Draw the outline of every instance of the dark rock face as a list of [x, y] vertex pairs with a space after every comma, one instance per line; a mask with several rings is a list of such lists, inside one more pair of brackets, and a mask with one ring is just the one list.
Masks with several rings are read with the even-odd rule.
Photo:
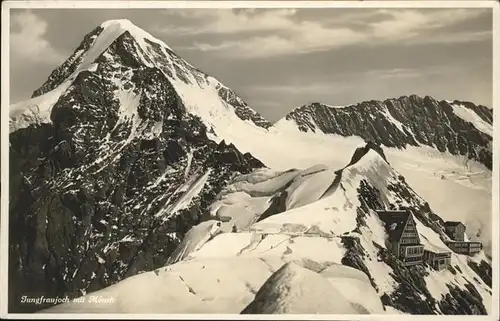
[[287, 191], [283, 191], [272, 198], [271, 203], [271, 204], [259, 217], [257, 221], [261, 221], [269, 217], [283, 212], [286, 211], [286, 201], [288, 196], [288, 192]]
[[487, 262], [483, 260], [478, 264], [475, 262], [469, 259], [468, 262], [468, 266], [478, 274], [483, 281], [491, 287], [492, 287], [492, 268]]
[[459, 288], [458, 286], [448, 285], [450, 292], [439, 302], [439, 306], [443, 314], [477, 315], [486, 315], [487, 313], [486, 309], [483, 304], [479, 294], [472, 284], [468, 283], [466, 286], [466, 290]]
[[252, 109], [248, 107], [247, 103], [237, 96], [233, 91], [228, 88], [222, 86], [218, 86], [219, 97], [229, 104], [235, 107], [235, 111], [238, 117], [244, 120], [248, 120], [261, 127], [267, 129], [273, 125]]
[[263, 163], [253, 157], [251, 154], [248, 153], [242, 154], [231, 142], [228, 146], [223, 139], [217, 146], [218, 154], [211, 157], [210, 160], [214, 165], [220, 162], [227, 165], [231, 168], [235, 168], [243, 166], [246, 166], [254, 168], [260, 168], [265, 167]]
[[380, 145], [372, 142], [367, 142], [367, 143], [364, 147], [360, 147], [356, 149], [351, 159], [351, 160], [347, 166], [348, 166], [352, 165], [356, 163], [365, 155], [370, 151], [368, 150], [373, 150], [376, 152], [387, 162], [387, 160], [383, 150]]
[[384, 262], [392, 268], [393, 272], [391, 276], [398, 282], [398, 287], [393, 293], [385, 298], [388, 301], [383, 303], [394, 307], [401, 311], [413, 314], [435, 314], [435, 307], [436, 301], [428, 290], [424, 278], [429, 273], [421, 266], [405, 267], [395, 256], [385, 250], [381, 250], [379, 256], [382, 260]]
[[342, 264], [362, 271], [367, 275], [370, 280], [372, 286], [378, 291], [378, 288], [373, 279], [363, 259], [365, 256], [365, 252], [363, 248], [360, 244], [358, 237], [346, 236], [342, 236], [341, 241], [347, 251], [341, 261]]
[[[248, 153], [242, 154], [233, 145], [217, 144], [207, 138], [207, 128], [199, 118], [188, 113], [183, 102], [162, 70], [142, 64], [137, 55], [139, 47], [129, 33], [125, 32], [96, 60], [98, 64], [95, 70], [80, 72], [72, 84], [53, 107], [51, 116], [52, 124], [35, 125], [12, 132], [10, 136], [10, 185], [9, 312], [32, 312], [48, 306], [20, 304], [20, 296], [74, 297], [103, 288], [135, 274], [163, 266], [186, 232], [194, 225], [208, 218], [207, 208], [234, 173], [247, 173], [264, 165]], [[62, 65], [34, 95], [40, 95], [52, 89], [73, 71], [71, 61]], [[101, 30], [95, 29], [80, 46], [84, 51]], [[78, 60], [77, 50], [71, 59]]]
[[455, 155], [463, 155], [480, 162], [490, 169], [492, 168], [492, 136], [486, 134], [479, 130], [472, 124], [464, 120], [454, 113], [452, 104], [460, 104], [474, 112], [486, 123], [492, 124], [493, 118], [493, 110], [483, 106], [477, 106], [469, 102], [456, 101], [452, 103], [444, 101], [437, 101], [428, 96], [422, 98], [415, 95], [382, 101], [368, 101], [341, 108], [336, 108], [318, 103], [303, 106], [296, 109], [286, 116], [286, 120], [293, 120], [301, 131], [320, 131], [327, 134], [336, 134], [344, 136], [358, 136], [368, 141], [389, 147], [402, 148], [409, 146], [427, 145], [433, 147], [442, 152], [447, 151]]

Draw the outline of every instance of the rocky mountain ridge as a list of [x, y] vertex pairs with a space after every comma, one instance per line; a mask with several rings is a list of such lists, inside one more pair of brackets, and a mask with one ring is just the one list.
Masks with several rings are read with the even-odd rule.
[[464, 155], [469, 158], [478, 161], [491, 170], [492, 166], [492, 134], [493, 112], [490, 108], [468, 102], [456, 101], [438, 101], [429, 96], [422, 97], [413, 95], [380, 101], [366, 101], [358, 104], [340, 107], [334, 107], [319, 103], [312, 103], [295, 109], [278, 122], [289, 121], [295, 123], [299, 130], [305, 132], [316, 132], [346, 136], [358, 136], [368, 141], [372, 141], [387, 147], [401, 148], [426, 145], [435, 148], [441, 152], [447, 152], [453, 155]]

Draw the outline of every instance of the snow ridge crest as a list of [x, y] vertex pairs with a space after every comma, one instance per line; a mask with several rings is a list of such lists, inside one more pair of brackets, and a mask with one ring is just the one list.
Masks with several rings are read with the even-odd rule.
[[100, 24], [100, 27], [106, 30], [112, 29], [117, 30], [121, 30], [122, 33], [127, 31], [138, 41], [142, 41], [145, 39], [155, 42], [166, 47], [171, 50], [171, 48], [163, 41], [156, 38], [146, 31], [132, 23], [129, 19], [115, 19], [113, 20], [108, 20]]

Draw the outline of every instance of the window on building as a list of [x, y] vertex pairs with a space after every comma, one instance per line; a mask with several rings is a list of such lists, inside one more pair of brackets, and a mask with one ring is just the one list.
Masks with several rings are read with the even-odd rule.
[[423, 253], [423, 248], [421, 247], [411, 247], [407, 248], [407, 254], [410, 255], [419, 255]]
[[402, 244], [408, 244], [415, 243], [416, 240], [411, 238], [405, 237], [406, 238], [402, 238], [401, 241]]
[[421, 262], [422, 258], [419, 256], [413, 256], [405, 258], [405, 261], [408, 262]]

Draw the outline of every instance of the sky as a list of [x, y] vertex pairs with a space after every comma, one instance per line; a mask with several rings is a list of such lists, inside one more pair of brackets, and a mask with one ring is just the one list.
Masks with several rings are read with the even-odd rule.
[[42, 85], [52, 71], [72, 54], [87, 33], [106, 20], [115, 19], [127, 19], [162, 40], [188, 62], [230, 87], [254, 109], [271, 121], [276, 121], [295, 108], [315, 101], [331, 105], [346, 105], [368, 100], [378, 100], [412, 94], [432, 96], [437, 99], [464, 100], [492, 107], [492, 10], [475, 8], [428, 9], [326, 8], [282, 9], [11, 9], [10, 29], [10, 101], [13, 103], [30, 98], [33, 91]]

